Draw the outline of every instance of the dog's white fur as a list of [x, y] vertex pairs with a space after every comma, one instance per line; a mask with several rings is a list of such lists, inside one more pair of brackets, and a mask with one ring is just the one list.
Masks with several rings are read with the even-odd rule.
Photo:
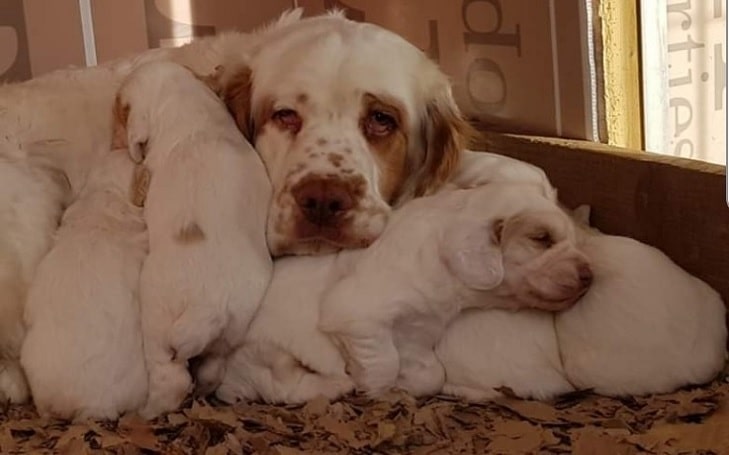
[[[266, 164], [274, 187], [274, 197], [268, 229], [270, 249], [276, 255], [326, 252], [343, 248], [367, 246], [382, 232], [391, 205], [437, 190], [455, 170], [469, 130], [453, 99], [448, 79], [422, 52], [398, 35], [372, 24], [351, 22], [338, 13], [305, 20], [272, 32], [243, 68], [224, 71], [225, 98], [243, 130], [252, 141]], [[318, 225], [307, 218], [301, 204], [300, 192], [306, 183], [318, 185], [326, 197], [331, 197], [336, 189], [349, 195], [352, 205], [329, 222]], [[382, 134], [372, 135], [367, 125], [383, 129]], [[301, 124], [292, 128], [293, 119]]]
[[442, 392], [476, 402], [501, 396], [500, 387], [508, 387], [518, 397], [545, 400], [574, 390], [564, 373], [554, 326], [554, 314], [541, 311], [525, 310], [517, 312], [508, 312], [501, 310], [472, 309], [461, 314], [450, 324], [436, 347], [436, 354], [445, 369], [446, 379]]
[[319, 317], [319, 302], [324, 292], [336, 282], [362, 253], [358, 251], [347, 251], [339, 253], [314, 257], [290, 257], [275, 261], [273, 277], [261, 307], [252, 322], [244, 345], [228, 358], [224, 378], [216, 393], [217, 397], [229, 403], [234, 403], [239, 400], [262, 400], [269, 403], [302, 403], [321, 395], [333, 399], [352, 390], [354, 385], [346, 373], [344, 360], [330, 338], [317, 329]]
[[[333, 336], [346, 358], [350, 373], [358, 386], [374, 396], [396, 386], [420, 396], [439, 391], [445, 379], [444, 372], [433, 351], [447, 324], [463, 310], [471, 307], [516, 309], [533, 308], [557, 311], [568, 307], [586, 290], [579, 277], [590, 270], [585, 258], [575, 247], [575, 233], [566, 215], [534, 185], [495, 183], [480, 188], [447, 192], [411, 201], [394, 215], [386, 230], [349, 274], [328, 291], [321, 304], [320, 329]], [[555, 243], [549, 246], [539, 244], [544, 233]]]
[[146, 400], [147, 378], [142, 345], [138, 296], [138, 281], [142, 263], [147, 252], [147, 236], [141, 208], [131, 205], [130, 194], [134, 165], [124, 151], [108, 151], [91, 174], [79, 198], [66, 211], [51, 250], [40, 263], [29, 291], [25, 314], [28, 332], [21, 350], [21, 362], [28, 379], [36, 407], [41, 415], [69, 419], [101, 418], [114, 419], [124, 412], [138, 409]]
[[213, 383], [222, 375], [223, 358], [242, 342], [249, 323], [263, 296], [272, 272], [272, 261], [266, 245], [265, 222], [271, 195], [271, 186], [263, 164], [253, 148], [240, 133], [220, 99], [190, 71], [171, 62], [153, 62], [140, 67], [126, 79], [119, 91], [119, 105], [129, 111], [126, 125], [129, 149], [135, 159], [142, 159], [152, 175], [143, 212], [149, 229], [150, 251], [142, 269], [140, 287], [145, 354], [149, 371], [149, 397], [142, 414], [148, 418], [175, 409], [189, 392], [192, 383], [187, 368], [187, 361], [202, 354], [207, 356], [200, 375]]
[[[474, 310], [461, 314], [449, 327], [435, 350], [446, 371], [445, 393], [476, 401], [500, 395], [496, 388], [506, 386], [520, 397], [546, 399], [577, 389], [593, 389], [598, 393], [614, 396], [670, 392], [682, 386], [708, 382], [724, 367], [727, 335], [724, 304], [718, 294], [706, 284], [682, 270], [659, 250], [629, 238], [605, 235], [593, 230], [580, 229], [580, 249], [589, 257], [595, 279], [586, 295], [570, 309], [554, 315], [534, 312], [507, 313], [489, 310]], [[589, 214], [584, 206], [575, 211], [584, 221]]]
[[[388, 154], [377, 155], [377, 170], [350, 122], [357, 102], [350, 97], [341, 105], [336, 97], [343, 92], [375, 90], [392, 94], [406, 105], [407, 117], [402, 119], [409, 135], [406, 171], [390, 180], [401, 186], [397, 200], [404, 200], [413, 195], [434, 191], [456, 167], [464, 136], [465, 125], [454, 104], [446, 78], [416, 48], [381, 28], [349, 21], [340, 14], [301, 19], [302, 9], [287, 11], [273, 24], [252, 33], [231, 32], [205, 38], [176, 49], [157, 49], [92, 68], [60, 70], [24, 83], [0, 86], [0, 304], [0, 318], [4, 330], [0, 331], [0, 396], [21, 402], [28, 395], [16, 362], [23, 333], [20, 321], [24, 296], [40, 257], [47, 252], [65, 202], [77, 196], [97, 155], [107, 152], [112, 136], [111, 108], [120, 83], [129, 73], [144, 62], [167, 59], [183, 64], [202, 76], [212, 74], [222, 65], [227, 96], [236, 84], [226, 85], [244, 67], [251, 69], [254, 82], [249, 94], [259, 100], [274, 94], [279, 102], [285, 102], [284, 88], [288, 87], [294, 95], [305, 92], [325, 111], [349, 114], [346, 126], [331, 122], [307, 122], [329, 138], [328, 150], [320, 150], [323, 159], [338, 140], [348, 140], [362, 154], [351, 158], [351, 168], [368, 174], [365, 182], [370, 206], [380, 212], [369, 217], [360, 216], [351, 228], [337, 227], [326, 232], [341, 247], [354, 247], [373, 240], [381, 229], [388, 208], [378, 201], [379, 184], [390, 167]], [[294, 147], [285, 138], [262, 132], [257, 136], [282, 200], [287, 201], [285, 176], [301, 162], [310, 163], [313, 169], [341, 177], [345, 168], [332, 169], [315, 157], [306, 158], [305, 153], [286, 158]], [[272, 235], [287, 253], [313, 252], [311, 239], [291, 229]], [[367, 69], [355, 79], [350, 78], [352, 73], [337, 73], [335, 61], [347, 60], [350, 70]], [[253, 121], [234, 103], [229, 105], [242, 127]], [[292, 226], [291, 212], [281, 212], [271, 222]], [[312, 40], [298, 38], [318, 35]], [[287, 74], [295, 80], [283, 81]], [[288, 58], [277, 58], [282, 51]], [[345, 43], [358, 42], [355, 48]]]
[[462, 154], [459, 166], [442, 190], [474, 188], [492, 183], [516, 183], [528, 185], [534, 185], [540, 188], [543, 195], [553, 201], [557, 202], [557, 191], [551, 184], [546, 174], [541, 168], [526, 162], [498, 154], [480, 151], [465, 150]]
[[681, 386], [708, 382], [720, 372], [725, 364], [727, 335], [725, 306], [719, 294], [701, 280], [687, 273], [659, 250], [630, 238], [607, 235], [585, 228], [582, 232], [581, 247], [590, 258], [595, 274], [595, 281], [587, 295], [570, 310], [555, 317], [555, 326], [567, 379], [578, 388], [589, 388], [606, 395], [634, 395], [669, 392]]

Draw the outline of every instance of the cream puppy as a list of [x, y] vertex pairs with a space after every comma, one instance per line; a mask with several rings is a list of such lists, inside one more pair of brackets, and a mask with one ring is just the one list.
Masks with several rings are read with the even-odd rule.
[[229, 403], [234, 403], [239, 400], [262, 400], [269, 403], [303, 403], [320, 395], [333, 399], [354, 389], [354, 384], [345, 372], [345, 363], [337, 348], [329, 337], [317, 329], [319, 314], [319, 303], [324, 292], [336, 282], [366, 250], [355, 250], [315, 257], [291, 257], [279, 259], [275, 263], [273, 277], [261, 307], [252, 322], [243, 346], [227, 359], [224, 379], [216, 393], [217, 397]]
[[575, 390], [564, 374], [554, 323], [554, 315], [548, 312], [529, 310], [514, 312], [491, 309], [472, 309], [462, 313], [450, 324], [436, 347], [436, 355], [445, 370], [446, 379], [441, 392], [473, 401], [488, 400], [502, 395], [497, 389], [501, 387], [509, 387], [518, 397], [545, 400]]
[[475, 189], [450, 191], [412, 201], [396, 213], [383, 234], [344, 277], [326, 293], [321, 304], [319, 328], [332, 335], [346, 358], [350, 373], [359, 387], [374, 396], [396, 385], [418, 396], [439, 391], [444, 382], [444, 372], [433, 351], [447, 324], [462, 310], [472, 307], [517, 309], [532, 308], [554, 311], [567, 309], [588, 289], [591, 275], [586, 259], [575, 247], [575, 232], [567, 216], [534, 185], [496, 183]]
[[223, 356], [243, 341], [248, 325], [262, 298], [272, 273], [272, 262], [266, 244], [266, 218], [271, 196], [271, 186], [262, 162], [252, 147], [241, 135], [221, 100], [188, 70], [171, 62], [155, 62], [139, 67], [123, 84], [118, 94], [116, 110], [120, 128], [125, 129], [129, 149], [134, 159], [143, 160], [151, 175], [144, 212], [149, 231], [150, 253], [144, 264], [140, 281], [144, 343], [149, 375], [149, 397], [142, 414], [148, 418], [177, 408], [191, 388], [192, 382], [187, 369], [188, 360], [202, 354], [207, 356], [200, 373], [205, 382], [215, 383], [222, 376]]
[[147, 252], [147, 236], [141, 208], [131, 205], [130, 194], [134, 165], [125, 152], [114, 151], [98, 158], [100, 163], [90, 175], [78, 199], [66, 210], [52, 248], [41, 262], [31, 285], [25, 309], [25, 320], [28, 330], [21, 352], [21, 363], [26, 373], [38, 412], [43, 416], [67, 419], [115, 419], [125, 412], [138, 409], [146, 400], [147, 380], [141, 336], [138, 296], [138, 281], [143, 259]]
[[588, 294], [570, 310], [556, 316], [555, 326], [567, 379], [578, 388], [592, 388], [599, 393], [610, 395], [642, 394], [668, 392], [685, 385], [705, 383], [719, 373], [725, 364], [727, 332], [725, 321], [726, 310], [720, 296], [704, 282], [690, 275], [659, 250], [629, 238], [607, 235], [586, 228], [582, 231], [581, 248], [590, 259], [596, 277]]
[[[595, 277], [590, 289], [572, 308], [560, 313], [528, 312], [509, 313], [493, 310], [473, 310], [465, 312], [453, 321], [436, 347], [436, 353], [446, 372], [445, 393], [476, 401], [500, 395], [495, 389], [505, 385], [524, 398], [548, 399], [574, 389], [592, 389], [604, 395], [635, 395], [670, 392], [682, 386], [707, 382], [720, 372], [724, 365], [727, 334], [725, 323], [725, 307], [718, 294], [701, 281], [682, 270], [659, 250], [628, 238], [606, 235], [581, 227], [578, 233], [580, 249], [588, 256]], [[586, 221], [589, 212], [584, 206], [576, 215]]]

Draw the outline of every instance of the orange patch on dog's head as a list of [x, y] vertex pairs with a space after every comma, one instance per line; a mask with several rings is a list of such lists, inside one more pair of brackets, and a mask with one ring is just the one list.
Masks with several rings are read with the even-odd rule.
[[[407, 154], [409, 141], [405, 127], [407, 123], [406, 112], [396, 100], [383, 99], [367, 93], [362, 100], [362, 109], [360, 117], [360, 125], [363, 133], [375, 158], [379, 171], [379, 190], [384, 200], [390, 203], [396, 200], [400, 193], [407, 176], [408, 171]], [[343, 152], [351, 155], [351, 149], [345, 148]], [[388, 123], [389, 127], [383, 128]]]

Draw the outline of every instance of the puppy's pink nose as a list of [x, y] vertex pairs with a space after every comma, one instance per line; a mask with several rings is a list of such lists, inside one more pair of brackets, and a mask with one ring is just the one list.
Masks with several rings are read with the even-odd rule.
[[349, 188], [345, 183], [335, 179], [311, 179], [295, 186], [292, 190], [293, 197], [305, 218], [311, 223], [318, 226], [329, 226], [334, 224], [347, 212], [353, 207], [353, 198]]
[[578, 269], [578, 276], [582, 287], [585, 288], [589, 287], [592, 283], [593, 279], [593, 274], [591, 269], [588, 264], [581, 264]]

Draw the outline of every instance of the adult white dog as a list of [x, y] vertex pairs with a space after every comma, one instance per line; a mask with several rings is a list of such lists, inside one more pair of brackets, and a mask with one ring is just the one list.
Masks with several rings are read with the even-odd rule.
[[241, 135], [221, 100], [189, 70], [173, 62], [152, 62], [138, 67], [123, 83], [117, 98], [118, 128], [125, 131], [129, 150], [135, 160], [142, 161], [151, 174], [144, 210], [149, 234], [149, 254], [141, 271], [140, 286], [144, 346], [149, 374], [149, 397], [142, 412], [147, 418], [177, 408], [190, 390], [192, 381], [187, 369], [189, 359], [205, 353], [206, 359], [202, 374], [214, 382], [223, 366], [223, 358], [242, 342], [249, 323], [265, 293], [272, 271], [272, 262], [265, 238], [266, 219], [271, 197], [271, 185], [264, 166], [254, 149]]
[[301, 9], [284, 14], [276, 23], [252, 34], [228, 33], [203, 39], [181, 48], [154, 50], [100, 67], [59, 71], [24, 83], [0, 87], [0, 236], [0, 314], [4, 329], [0, 334], [0, 392], [16, 402], [25, 398], [17, 364], [18, 346], [23, 334], [19, 317], [26, 288], [38, 261], [46, 251], [66, 197], [78, 195], [95, 156], [107, 150], [112, 137], [110, 108], [122, 79], [144, 61], [166, 59], [182, 63], [201, 75], [211, 74], [220, 66], [224, 97], [239, 126], [262, 156], [275, 189], [267, 235], [274, 255], [328, 252], [334, 249], [367, 246], [382, 232], [391, 205], [437, 190], [456, 168], [470, 130], [454, 103], [447, 77], [420, 51], [400, 37], [377, 26], [349, 21], [339, 13], [300, 20]]
[[71, 419], [99, 418], [114, 419], [126, 411], [134, 411], [144, 404], [147, 392], [147, 374], [143, 352], [138, 297], [138, 282], [143, 260], [147, 252], [147, 235], [141, 209], [130, 202], [134, 164], [123, 151], [109, 151], [100, 158], [101, 164], [94, 168], [79, 198], [66, 211], [51, 250], [41, 262], [30, 288], [25, 314], [28, 331], [21, 353], [21, 362], [27, 376], [37, 410], [43, 416]]
[[[441, 300], [449, 300], [445, 294], [463, 292], [468, 300], [485, 293], [471, 290], [461, 280], [471, 283], [489, 277], [478, 257], [487, 263], [489, 255], [499, 248], [478, 250], [489, 237], [488, 221], [505, 208], [499, 201], [502, 194], [498, 188], [485, 191], [472, 189], [410, 202], [396, 212], [382, 239], [368, 249], [315, 258], [287, 258], [276, 261], [273, 279], [263, 303], [252, 324], [244, 345], [229, 359], [225, 377], [216, 395], [225, 401], [233, 402], [239, 399], [262, 399], [269, 402], [302, 402], [319, 395], [334, 398], [352, 389], [354, 384], [345, 371], [345, 361], [332, 340], [318, 329], [319, 303], [327, 291], [344, 276], [350, 275], [360, 263], [379, 260], [379, 271], [375, 276], [370, 269], [359, 269], [362, 284], [368, 281], [366, 302], [360, 302], [374, 314], [379, 310], [384, 319], [391, 316], [377, 301], [390, 302], [390, 309], [396, 309], [401, 302], [395, 303], [388, 299], [419, 289], [422, 295], [411, 305], [424, 311], [429, 303], [437, 313]], [[551, 197], [553, 191], [542, 171], [527, 164], [486, 153], [470, 152], [465, 155], [472, 165], [481, 169], [479, 176], [456, 174], [453, 186], [474, 188], [484, 177], [493, 182], [506, 182], [511, 177], [556, 208]], [[473, 230], [474, 236], [462, 243], [446, 234], [461, 230]], [[501, 285], [500, 292], [509, 296], [508, 289], [520, 281], [508, 271], [508, 283]], [[461, 256], [461, 264], [449, 270], [446, 259]], [[413, 329], [412, 333], [431, 335], [432, 330], [424, 325]], [[421, 315], [407, 314], [399, 322], [410, 321], [415, 326]], [[519, 305], [552, 306], [531, 301], [527, 303], [510, 302], [511, 308]], [[454, 306], [444, 312], [456, 312], [463, 296], [453, 298]], [[483, 305], [500, 305], [501, 300], [484, 298]], [[519, 266], [508, 261], [502, 266], [512, 268], [515, 275]], [[538, 249], [526, 254], [540, 256], [542, 251]], [[411, 390], [416, 392], [422, 387], [416, 383]], [[512, 239], [511, 250], [516, 248], [517, 239]], [[432, 293], [430, 286], [439, 288], [437, 295]], [[554, 280], [565, 278], [556, 274], [550, 278]], [[502, 211], [507, 218], [511, 209]], [[343, 301], [338, 303], [345, 307], [350, 304]], [[482, 210], [493, 204], [493, 210]], [[425, 223], [422, 217], [431, 217]], [[337, 314], [347, 311], [336, 309]]]
[[587, 294], [570, 309], [555, 315], [538, 312], [507, 313], [495, 311], [474, 310], [461, 314], [449, 327], [435, 350], [448, 376], [443, 392], [472, 400], [484, 400], [500, 394], [495, 388], [507, 386], [520, 397], [546, 399], [576, 389], [592, 389], [604, 395], [635, 395], [670, 392], [681, 386], [705, 383], [721, 371], [725, 363], [727, 332], [725, 322], [725, 307], [719, 295], [706, 284], [682, 270], [659, 250], [628, 238], [607, 235], [581, 228], [579, 232], [581, 249], [589, 258], [594, 276], [593, 284]]

